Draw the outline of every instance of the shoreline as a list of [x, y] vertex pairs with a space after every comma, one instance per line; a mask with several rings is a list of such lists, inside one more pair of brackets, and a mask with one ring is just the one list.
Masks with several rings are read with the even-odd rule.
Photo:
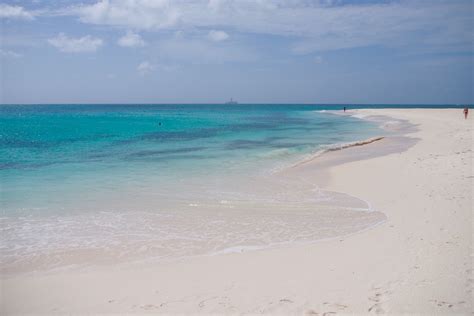
[[[324, 199], [342, 199], [347, 200], [339, 210], [333, 209], [336, 204], [319, 204], [317, 198], [303, 202], [290, 199], [284, 201], [268, 200], [268, 193], [261, 190], [255, 191], [256, 199], [249, 196], [249, 200], [232, 200], [210, 201], [204, 200], [188, 201], [194, 212], [202, 211], [204, 206], [216, 213], [216, 207], [227, 208], [235, 208], [247, 213], [245, 208], [254, 209], [266, 213], [268, 221], [281, 216], [282, 207], [286, 209], [284, 213], [294, 213], [296, 221], [300, 211], [313, 212], [313, 218], [323, 217], [326, 222], [330, 212], [334, 212], [334, 224], [319, 225], [317, 219], [313, 230], [334, 230], [328, 234], [313, 234], [313, 238], [301, 240], [296, 238], [299, 234], [293, 226], [294, 233], [287, 239], [268, 239], [263, 243], [255, 237], [250, 243], [242, 242], [234, 244], [221, 245], [222, 247], [185, 254], [177, 250], [175, 256], [168, 252], [164, 255], [150, 251], [154, 244], [163, 244], [153, 236], [149, 236], [150, 242], [144, 242], [136, 247], [146, 251], [138, 253], [120, 246], [107, 248], [108, 255], [101, 255], [96, 246], [84, 247], [76, 242], [76, 247], [64, 248], [50, 252], [46, 250], [31, 254], [29, 258], [15, 257], [4, 265], [2, 279], [40, 275], [52, 275], [58, 272], [81, 273], [113, 265], [120, 265], [124, 267], [151, 264], [167, 264], [181, 262], [194, 258], [209, 257], [230, 253], [238, 253], [292, 247], [296, 245], [305, 245], [353, 235], [381, 224], [387, 219], [382, 213], [364, 215], [363, 212], [372, 214], [369, 203], [354, 196], [324, 190], [317, 183], [326, 178], [312, 172], [312, 177], [305, 180], [305, 185], [295, 185], [303, 180], [297, 173], [290, 174], [286, 172], [332, 152], [365, 145], [381, 140], [387, 136], [376, 136], [368, 139], [328, 145], [312, 154], [310, 159], [306, 160], [307, 154], [299, 157], [300, 162], [295, 164], [291, 163], [277, 171], [250, 176], [258, 180], [251, 182], [240, 179], [231, 179], [235, 183], [251, 184], [255, 187], [265, 188], [275, 196], [281, 194], [294, 196], [305, 199], [314, 195], [312, 191], [316, 188]], [[39, 227], [61, 225], [61, 222], [75, 222], [79, 225], [87, 220], [76, 214], [56, 220], [54, 216], [44, 219], [34, 218], [30, 220]], [[145, 225], [158, 227], [160, 225], [152, 215], [144, 211], [133, 211], [134, 216], [146, 217]], [[107, 212], [111, 216], [127, 217], [126, 222], [134, 221], [125, 211]], [[353, 220], [353, 226], [349, 230], [339, 218], [347, 217]], [[163, 201], [142, 201], [136, 203], [146, 204], [158, 208]], [[317, 173], [328, 171], [328, 165], [314, 169]], [[183, 203], [174, 205], [176, 212], [182, 212]], [[95, 221], [104, 222], [108, 219], [95, 217]], [[108, 222], [117, 224], [114, 217], [110, 217]], [[134, 230], [129, 232], [133, 235], [143, 232]], [[352, 212], [359, 216], [345, 212], [339, 212], [343, 210]], [[343, 153], [345, 157], [352, 158], [352, 155]], [[326, 208], [327, 212], [320, 212], [320, 208]], [[231, 233], [239, 233], [230, 227]], [[237, 192], [246, 193], [237, 187]], [[354, 200], [352, 207], [348, 200]], [[259, 216], [254, 216], [255, 221], [259, 220]], [[292, 217], [282, 217], [291, 221]], [[210, 220], [221, 220], [218, 218], [210, 218]], [[24, 223], [30, 228], [30, 222]], [[246, 220], [241, 218], [233, 218], [237, 220]], [[36, 234], [42, 235], [39, 229]], [[116, 256], [117, 252], [124, 255]], [[268, 231], [272, 229], [262, 227]], [[303, 205], [294, 205], [299, 202]], [[330, 154], [329, 160], [333, 161]], [[207, 212], [200, 214], [205, 216]], [[293, 223], [288, 221], [289, 226]], [[282, 188], [289, 191], [284, 192]]]
[[[473, 219], [469, 207], [472, 203], [472, 195], [467, 199], [452, 198], [462, 192], [466, 196], [473, 177], [462, 177], [466, 158], [472, 174], [472, 149], [467, 142], [472, 141], [472, 117], [465, 122], [457, 119], [458, 110], [357, 110], [366, 114], [381, 114], [410, 120], [418, 124], [419, 130], [413, 133], [419, 140], [400, 154], [396, 146], [386, 155], [363, 155], [361, 160], [350, 161], [340, 156], [388, 145], [385, 138], [368, 146], [357, 146], [329, 153], [299, 168], [300, 175], [315, 176], [307, 170], [330, 166], [325, 171], [329, 176], [324, 185], [325, 189], [343, 192], [370, 202], [374, 208], [386, 214], [387, 220], [380, 224], [347, 236], [341, 236], [309, 244], [247, 252], [195, 258], [176, 263], [151, 265], [142, 269], [98, 268], [94, 271], [37, 275], [29, 278], [19, 276], [3, 281], [3, 309], [6, 314], [24, 312], [87, 313], [91, 312], [162, 313], [265, 313], [295, 314], [411, 312], [424, 313], [468, 313], [472, 308], [472, 300], [468, 297], [472, 290], [472, 260], [470, 256], [472, 245], [468, 238]], [[420, 159], [428, 160], [432, 165], [418, 167]], [[331, 167], [328, 161], [336, 157], [341, 163]], [[447, 217], [443, 210], [454, 211], [457, 217]], [[452, 232], [459, 237], [454, 239], [446, 232]], [[446, 248], [450, 251], [438, 252], [433, 250]], [[437, 271], [447, 271], [442, 278]], [[430, 202], [433, 196], [437, 203]], [[449, 188], [444, 183], [452, 183]]]

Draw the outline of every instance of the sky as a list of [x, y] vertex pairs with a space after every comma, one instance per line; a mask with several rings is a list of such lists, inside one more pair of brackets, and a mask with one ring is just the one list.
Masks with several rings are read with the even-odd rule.
[[344, 0], [67, 0], [1, 0], [0, 5], [0, 85], [0, 102], [4, 104], [17, 103], [222, 103], [233, 98], [241, 103], [384, 104], [473, 104], [474, 42], [474, 0], [400, 0], [396, 1]]

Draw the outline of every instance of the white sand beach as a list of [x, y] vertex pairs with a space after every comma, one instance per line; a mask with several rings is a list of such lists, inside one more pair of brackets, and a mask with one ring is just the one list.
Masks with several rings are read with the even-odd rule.
[[[437, 314], [471, 314], [473, 309], [473, 286], [474, 280], [472, 263], [473, 219], [473, 117], [465, 120], [460, 109], [381, 109], [353, 111], [359, 115], [382, 115], [409, 121], [417, 126], [417, 131], [409, 131], [407, 137], [418, 140], [411, 147], [401, 152], [394, 150], [389, 137], [364, 145], [328, 153], [301, 166], [306, 175], [322, 161], [340, 161], [337, 165], [328, 167], [323, 185], [327, 189], [348, 194], [369, 202], [374, 211], [382, 212], [387, 218], [384, 222], [376, 226], [348, 236], [319, 241], [308, 245], [297, 245], [271, 249], [192, 258], [173, 263], [103, 266], [82, 271], [61, 271], [13, 276], [1, 280], [1, 314], [97, 314], [110, 313], [143, 314], [282, 314], [306, 315], [409, 313], [432, 315]], [[375, 153], [369, 156], [360, 155], [363, 151]]]

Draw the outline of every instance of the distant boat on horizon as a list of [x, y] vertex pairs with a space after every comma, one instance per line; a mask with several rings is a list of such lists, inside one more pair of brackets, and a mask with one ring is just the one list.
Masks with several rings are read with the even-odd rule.
[[232, 97], [230, 100], [225, 103], [226, 104], [238, 104], [238, 102], [234, 100], [233, 99]]

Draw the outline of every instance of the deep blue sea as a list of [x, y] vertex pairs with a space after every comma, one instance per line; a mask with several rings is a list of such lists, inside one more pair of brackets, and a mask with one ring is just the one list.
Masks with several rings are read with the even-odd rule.
[[[252, 188], [252, 180], [274, 173], [328, 146], [360, 140], [379, 135], [384, 132], [374, 123], [349, 116], [339, 116], [319, 111], [324, 110], [340, 110], [343, 106], [250, 104], [236, 105], [175, 104], [170, 105], [0, 105], [0, 205], [2, 212], [3, 257], [10, 266], [19, 263], [26, 264], [33, 259], [46, 265], [61, 265], [52, 259], [52, 255], [69, 251], [90, 251], [99, 249], [125, 248], [142, 249], [144, 254], [152, 251], [154, 256], [171, 256], [176, 249], [196, 249], [196, 244], [188, 244], [189, 240], [201, 240], [207, 245], [211, 239], [215, 244], [205, 251], [222, 251], [236, 247], [258, 247], [275, 242], [282, 236], [297, 240], [288, 229], [275, 237], [248, 242], [241, 237], [249, 233], [242, 229], [236, 238], [218, 242], [220, 236], [208, 233], [221, 231], [223, 225], [208, 227], [198, 230], [193, 230], [193, 207], [200, 207], [200, 218], [211, 218], [204, 225], [220, 222], [207, 212], [215, 209], [221, 215], [235, 207], [247, 211], [258, 202], [275, 203], [285, 195], [287, 206], [303, 199], [281, 186], [265, 193], [261, 188]], [[176, 243], [170, 249], [164, 241], [171, 239]], [[348, 109], [388, 106], [368, 106], [348, 106]], [[259, 220], [264, 227], [269, 221], [262, 216]], [[294, 231], [302, 230], [295, 220]], [[306, 225], [309, 220], [297, 219]], [[275, 223], [279, 228], [287, 223]], [[77, 258], [69, 254], [67, 258]]]

